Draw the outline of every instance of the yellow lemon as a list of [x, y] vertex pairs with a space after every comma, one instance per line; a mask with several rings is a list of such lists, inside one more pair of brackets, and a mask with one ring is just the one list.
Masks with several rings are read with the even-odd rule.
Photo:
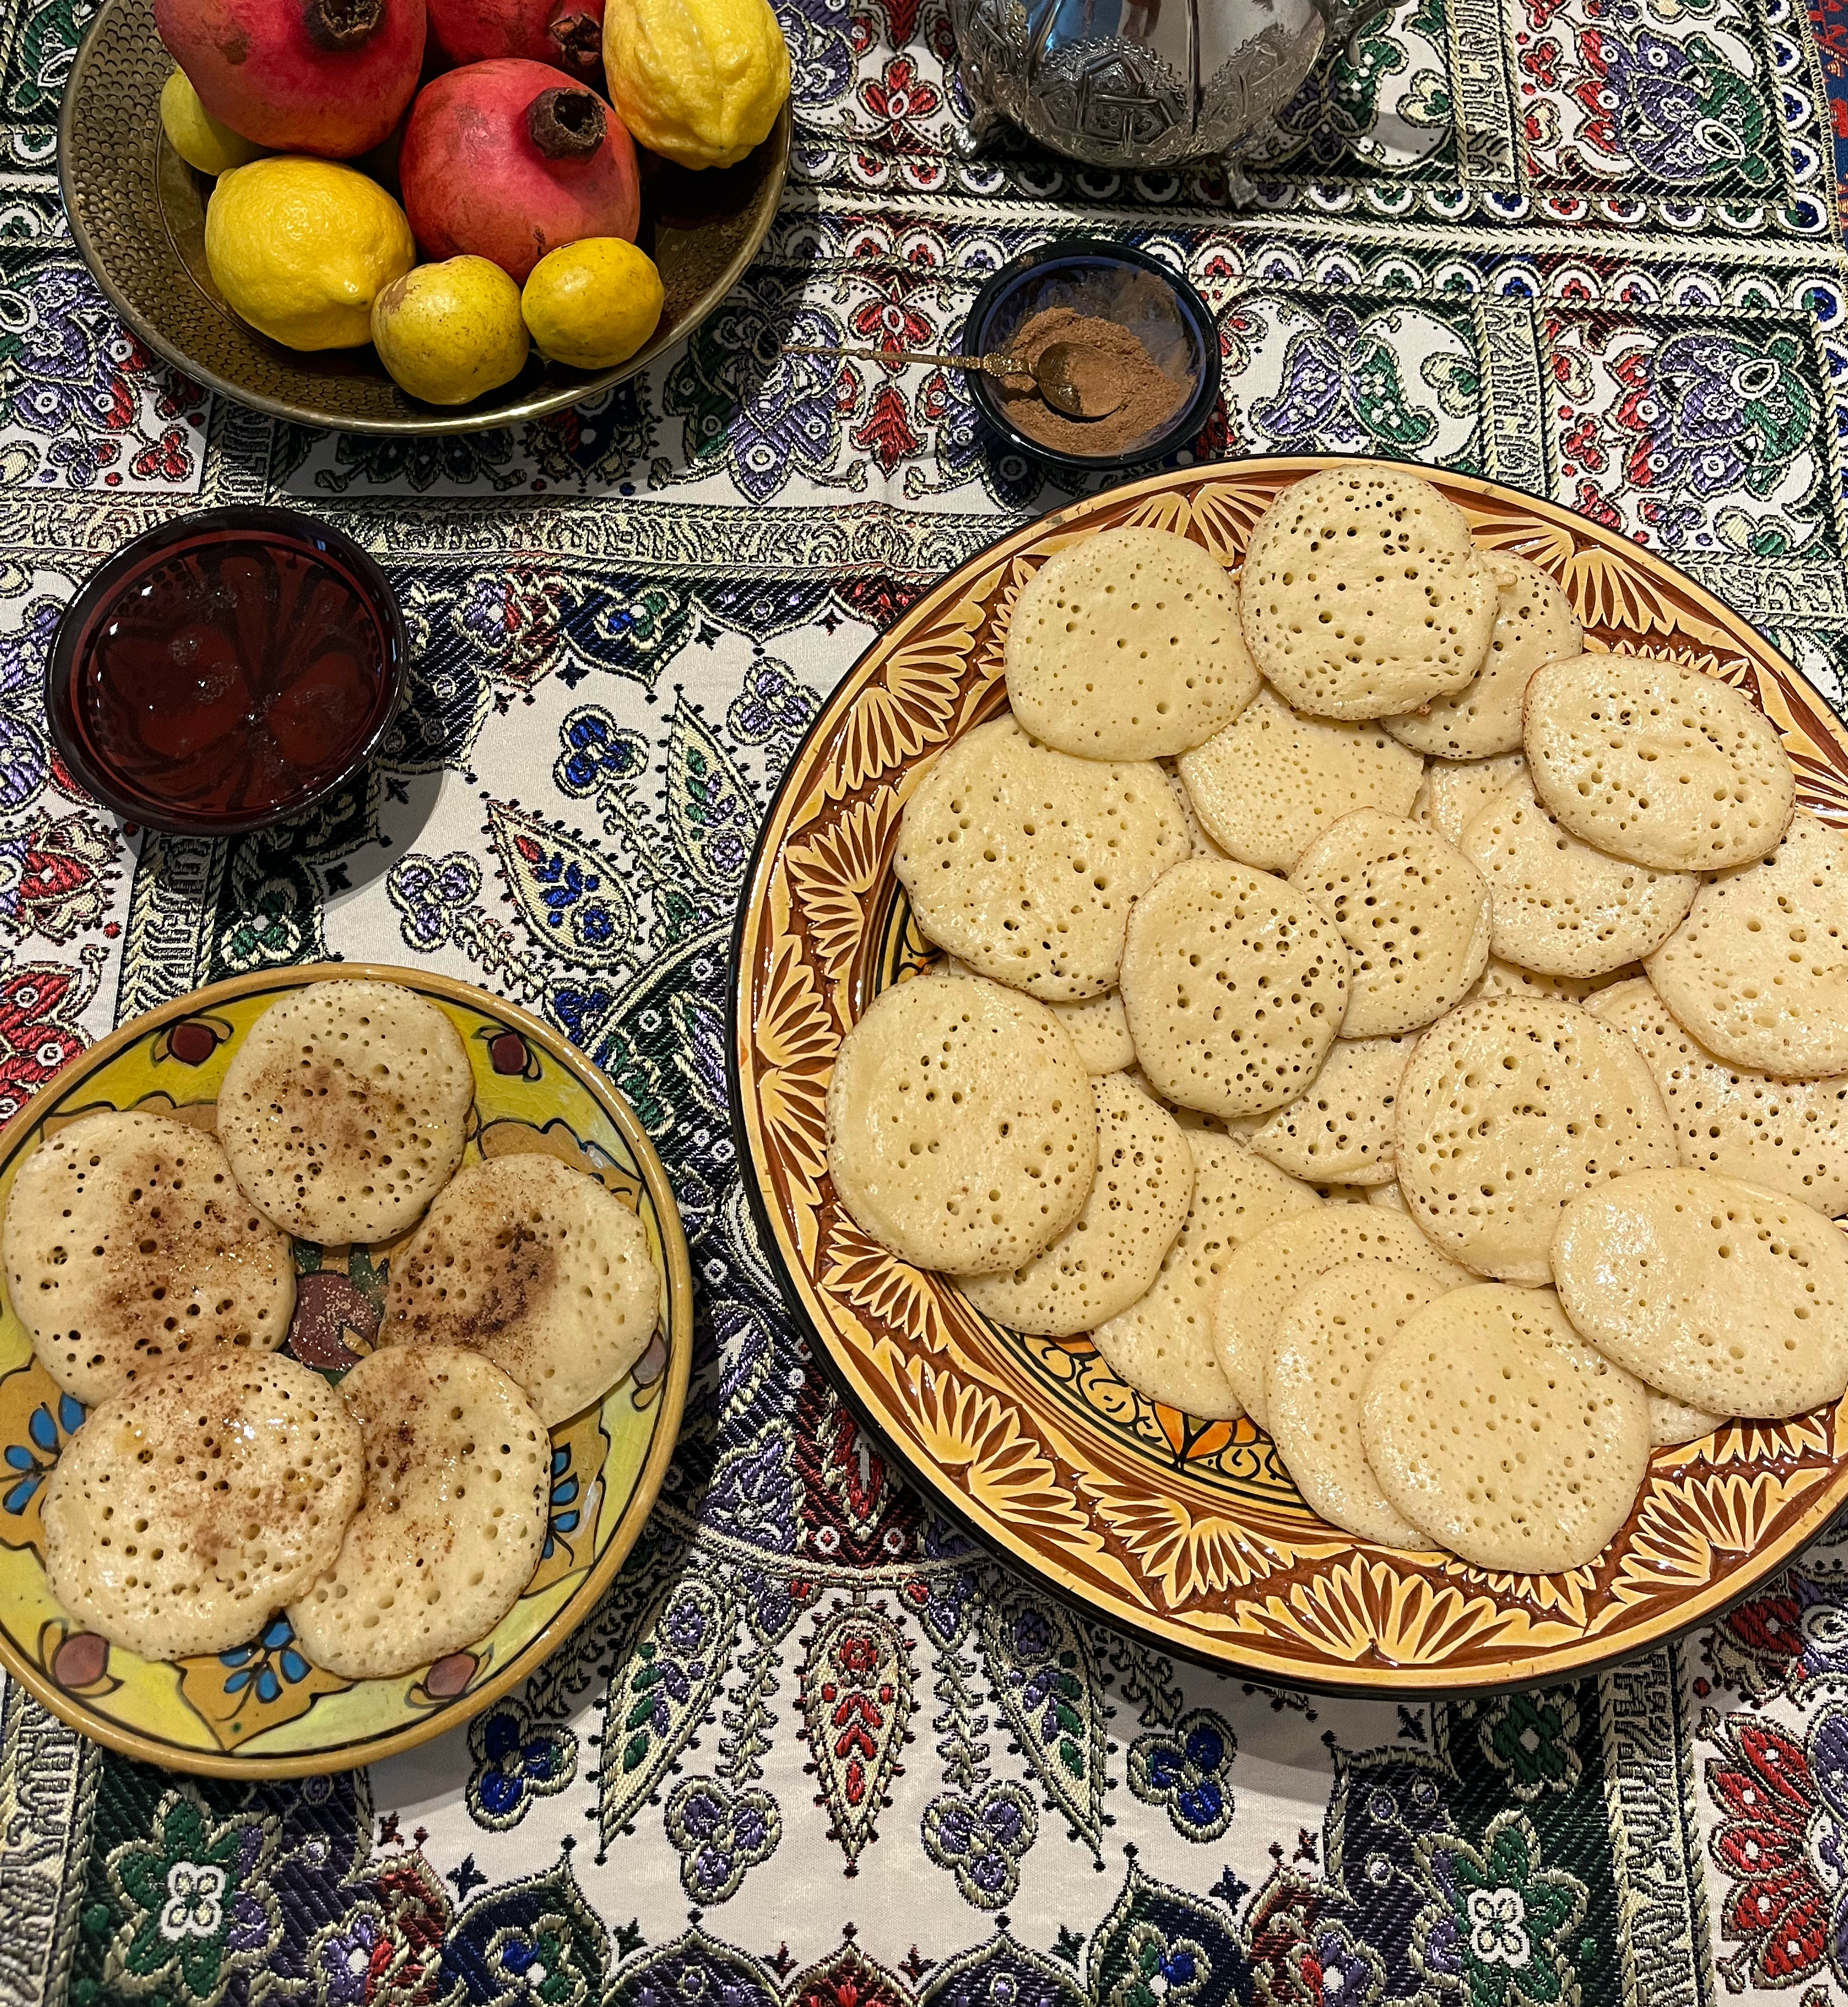
[[221, 175], [207, 205], [204, 247], [210, 273], [231, 308], [257, 330], [291, 348], [305, 351], [362, 345], [371, 339], [371, 311], [379, 291], [415, 264], [415, 245], [404, 212], [383, 187], [351, 167], [319, 158], [273, 155]]
[[383, 287], [372, 303], [372, 337], [383, 364], [395, 381], [411, 396], [438, 404], [463, 404], [513, 379], [524, 365], [529, 345], [519, 287], [506, 272], [486, 258], [466, 254], [418, 267]]
[[185, 161], [201, 173], [216, 177], [257, 158], [263, 150], [214, 118], [206, 111], [184, 72], [175, 69], [163, 87], [160, 103], [161, 120], [168, 139]]
[[522, 292], [521, 310], [534, 342], [548, 359], [587, 370], [610, 368], [630, 357], [647, 340], [658, 323], [664, 301], [662, 282], [652, 261], [633, 245], [617, 238], [591, 238], [553, 250], [535, 265]]
[[606, 0], [603, 28], [604, 58], [612, 102], [637, 143], [690, 169], [731, 165], [740, 160], [768, 135], [791, 90], [788, 45], [768, 0]]

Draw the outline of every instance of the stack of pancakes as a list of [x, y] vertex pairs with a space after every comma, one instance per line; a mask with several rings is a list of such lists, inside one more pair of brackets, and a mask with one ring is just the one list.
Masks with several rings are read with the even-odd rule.
[[[51, 1377], [90, 1410], [51, 1474], [42, 1508], [48, 1585], [76, 1621], [150, 1659], [220, 1653], [249, 1642], [284, 1610], [308, 1658], [347, 1678], [399, 1677], [482, 1638], [520, 1596], [538, 1564], [546, 1531], [553, 1427], [601, 1399], [628, 1374], [658, 1325], [662, 1283], [640, 1219], [596, 1179], [547, 1155], [509, 1155], [462, 1168], [474, 1084], [463, 1040], [441, 1009], [393, 984], [342, 980], [308, 986], [273, 1004], [253, 1025], [227, 1068], [212, 1132], [150, 1111], [93, 1113], [45, 1136], [15, 1177], [1, 1236], [11, 1300]], [[294, 1302], [295, 1243], [344, 1246], [410, 1235], [392, 1255], [378, 1346], [336, 1386], [283, 1351]]]
[[1236, 584], [1204, 548], [1163, 530], [1127, 527], [1068, 542], [1020, 592], [1004, 639], [1010, 715], [968, 732], [934, 759], [907, 801], [894, 862], [919, 927], [951, 960], [878, 997], [845, 1040], [829, 1093], [830, 1165], [840, 1203], [894, 1255], [955, 1278], [980, 1310], [1027, 1333], [1092, 1338], [1123, 1379], [1187, 1413], [1265, 1426], [1313, 1507], [1363, 1540], [1450, 1550], [1494, 1571], [1550, 1571], [1591, 1560], [1628, 1516], [1652, 1445], [1702, 1437], [1728, 1416], [1789, 1416], [1841, 1395], [1847, 1384], [1848, 1088], [1848, 838], [1795, 809], [1794, 774], [1772, 727], [1739, 692], [1677, 661], [1592, 652], [1555, 580], [1517, 553], [1478, 548], [1460, 512], [1410, 473], [1356, 467], [1317, 474], [1282, 493], [1256, 527]]

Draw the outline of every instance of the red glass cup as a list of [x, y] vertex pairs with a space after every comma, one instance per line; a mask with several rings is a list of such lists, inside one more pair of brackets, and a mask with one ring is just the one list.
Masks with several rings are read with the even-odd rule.
[[61, 618], [48, 665], [45, 699], [53, 737], [74, 779], [127, 822], [178, 834], [226, 837], [277, 824], [314, 807], [348, 782], [379, 748], [407, 681], [408, 643], [400, 608], [382, 570], [349, 537], [309, 515], [282, 508], [229, 507], [192, 514], [135, 538], [94, 573]]

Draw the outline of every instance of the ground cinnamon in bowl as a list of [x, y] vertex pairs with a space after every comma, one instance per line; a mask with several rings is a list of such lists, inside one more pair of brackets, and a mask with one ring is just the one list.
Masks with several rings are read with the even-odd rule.
[[1165, 373], [1133, 330], [1109, 319], [1081, 314], [1069, 306], [1054, 306], [1032, 315], [1006, 344], [1011, 357], [1032, 367], [1056, 341], [1075, 344], [1109, 360], [1124, 399], [1116, 410], [1097, 419], [1073, 418], [1047, 404], [1030, 375], [1001, 379], [1000, 400], [1008, 421], [1023, 434], [1058, 451], [1081, 456], [1111, 457], [1121, 453], [1161, 428], [1191, 395], [1196, 386], [1192, 377], [1180, 379]]

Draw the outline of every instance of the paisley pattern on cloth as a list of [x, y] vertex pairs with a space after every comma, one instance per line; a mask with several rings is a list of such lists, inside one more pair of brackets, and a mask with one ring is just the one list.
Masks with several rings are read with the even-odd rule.
[[[787, 202], [762, 255], [718, 315], [630, 385], [543, 424], [444, 440], [311, 435], [211, 400], [121, 330], [73, 251], [55, 195], [56, 107], [90, 0], [2, 0], [0, 124], [0, 1114], [120, 1019], [220, 976], [330, 955], [427, 964], [538, 1011], [610, 1072], [662, 1150], [693, 1243], [701, 1343], [681, 1447], [647, 1533], [596, 1619], [528, 1685], [445, 1740], [361, 1775], [259, 1787], [166, 1778], [84, 1744], [14, 1689], [0, 1697], [0, 1997], [171, 2007], [1645, 2007], [1772, 1997], [1816, 2007], [1848, 1994], [1848, 1541], [1827, 1538], [1717, 1625], [1595, 1681], [1444, 1705], [1329, 1702], [1176, 1665], [1050, 1600], [926, 1513], [838, 1402], [783, 1307], [750, 1222], [726, 1109], [730, 929], [765, 802], [827, 689], [918, 594], [1014, 521], [1074, 494], [986, 434], [958, 379], [933, 369], [781, 355], [783, 344], [943, 347], [989, 270], [1063, 230], [1122, 238], [1186, 269], [1218, 313], [1226, 388], [1195, 455], [1330, 450], [1410, 457], [1548, 494], [1667, 554], [1744, 612], [1839, 704], [1848, 697], [1848, 12], [1780, 0], [1398, 0], [1307, 81], [1238, 192], [1215, 171], [1115, 177], [1010, 145], [965, 157], [945, 0], [781, 0], [795, 72], [796, 139]], [[417, 654], [412, 697], [371, 774], [295, 831], [213, 845], [122, 830], [58, 767], [44, 732], [40, 683], [57, 615], [101, 552], [187, 507], [268, 499], [313, 506], [376, 550], [402, 596]], [[35, 1410], [0, 1451], [0, 1530], [30, 1512], [81, 1410]], [[264, 1691], [312, 1674], [280, 1624], [227, 1670]], [[330, 1277], [323, 1342], [338, 1358], [367, 1308]], [[57, 1653], [62, 1677], [101, 1691], [107, 1667], [76, 1637]], [[568, 1547], [586, 1504], [555, 1472], [552, 1538]], [[175, 1056], [213, 1049], [203, 1019], [176, 1029]]]

